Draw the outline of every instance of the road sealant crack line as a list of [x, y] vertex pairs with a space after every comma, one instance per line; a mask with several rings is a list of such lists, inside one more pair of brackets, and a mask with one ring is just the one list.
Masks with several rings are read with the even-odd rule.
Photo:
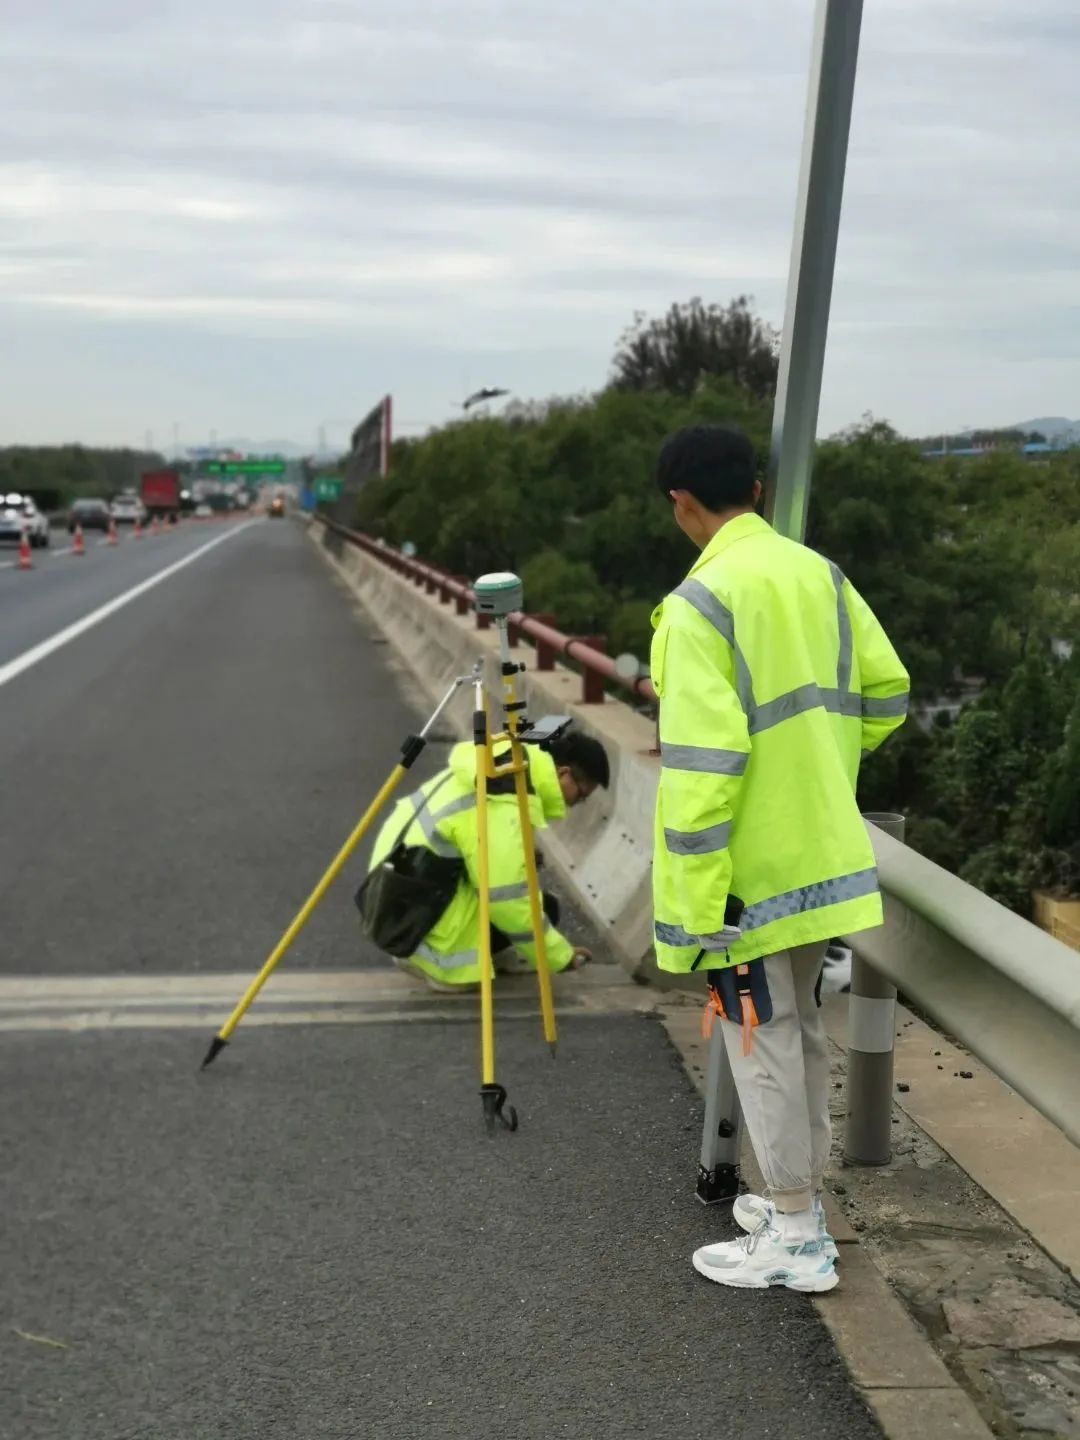
[[[274, 1026], [348, 1025], [355, 1026], [406, 1023], [430, 1023], [475, 1026], [477, 1019], [476, 1008], [447, 1007], [435, 999], [376, 1009], [370, 1006], [345, 1005], [319, 1008], [296, 1007], [289, 1010], [250, 1011], [244, 1021], [244, 1028]], [[0, 1033], [77, 1033], [105, 1030], [191, 1029], [204, 1032], [220, 1015], [219, 1009], [200, 1009], [79, 1011], [68, 1014], [55, 1013], [40, 1015], [22, 1013], [11, 1018], [0, 1013]], [[536, 1024], [537, 1006], [523, 1003], [495, 1007], [499, 1023]], [[585, 1020], [608, 1018], [602, 1011], [581, 1004], [562, 1006], [559, 1017]]]
[[[199, 974], [174, 976], [14, 977], [0, 979], [0, 1032], [35, 1031], [79, 1032], [92, 1029], [183, 1028], [206, 1025], [222, 1015], [246, 986], [248, 976]], [[276, 977], [271, 993], [261, 996], [244, 1024], [270, 1025], [391, 1023], [406, 1020], [476, 1023], [476, 995], [433, 995], [404, 977], [382, 971], [342, 972], [297, 972]], [[578, 974], [554, 982], [559, 1013], [588, 1018], [653, 1009], [655, 997], [625, 982], [613, 967], [601, 967], [587, 980]], [[504, 1020], [535, 1021], [537, 1006], [535, 982], [532, 976], [504, 977], [496, 1001], [497, 1014]]]
[[0, 667], [0, 688], [106, 619], [139, 597], [198, 560], [215, 548], [243, 533], [259, 521], [248, 521], [210, 541], [191, 554], [182, 558], [66, 627]]

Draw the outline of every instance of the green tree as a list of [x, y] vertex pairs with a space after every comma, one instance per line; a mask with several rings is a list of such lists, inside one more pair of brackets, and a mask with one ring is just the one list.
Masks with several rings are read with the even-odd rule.
[[685, 396], [691, 395], [706, 375], [727, 378], [761, 400], [775, 395], [778, 367], [778, 334], [755, 314], [750, 298], [741, 295], [725, 306], [704, 303], [697, 297], [684, 304], [674, 304], [661, 319], [649, 319], [640, 311], [619, 341], [613, 363], [612, 386], [626, 390], [662, 390]]
[[530, 610], [557, 615], [563, 627], [572, 633], [600, 633], [604, 630], [610, 609], [610, 602], [595, 574], [587, 563], [568, 559], [558, 551], [546, 550], [533, 557], [522, 568], [522, 577]]

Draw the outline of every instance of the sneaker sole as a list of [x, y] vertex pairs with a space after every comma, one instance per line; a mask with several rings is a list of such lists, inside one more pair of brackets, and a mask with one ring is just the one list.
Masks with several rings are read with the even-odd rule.
[[398, 972], [424, 984], [431, 993], [445, 995], [477, 992], [480, 987], [478, 982], [467, 982], [459, 984], [438, 981], [419, 968], [406, 961], [395, 959], [394, 965]]
[[[746, 1233], [751, 1233], [757, 1228], [761, 1218], [758, 1213], [745, 1207], [740, 1210], [740, 1202], [743, 1197], [739, 1195], [733, 1204], [732, 1215], [737, 1225]], [[822, 1236], [823, 1248], [821, 1253], [826, 1257], [836, 1261], [840, 1258], [837, 1245], [831, 1236]]]
[[803, 1276], [780, 1270], [754, 1277], [735, 1278], [734, 1274], [712, 1268], [695, 1254], [692, 1262], [696, 1271], [710, 1281], [734, 1288], [767, 1289], [781, 1287], [804, 1293], [825, 1293], [835, 1289], [840, 1278], [835, 1269], [815, 1275]]

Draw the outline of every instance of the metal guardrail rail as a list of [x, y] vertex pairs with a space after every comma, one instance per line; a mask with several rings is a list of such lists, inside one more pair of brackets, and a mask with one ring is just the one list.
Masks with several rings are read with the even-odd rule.
[[899, 842], [869, 826], [885, 898], [885, 926], [850, 937], [859, 954], [1075, 1143], [1080, 1145], [1080, 954]]
[[[523, 612], [510, 617], [509, 634], [511, 646], [515, 646], [523, 636], [532, 641], [536, 650], [538, 670], [553, 670], [556, 656], [563, 655], [581, 668], [584, 703], [603, 703], [605, 684], [615, 686], [643, 700], [655, 703], [657, 698], [648, 677], [626, 677], [616, 669], [615, 660], [604, 651], [605, 638], [601, 636], [570, 636], [556, 628], [553, 616], [534, 616]], [[343, 540], [363, 550], [388, 568], [408, 578], [444, 603], [453, 603], [462, 616], [473, 611], [473, 594], [467, 579], [403, 554], [398, 550], [318, 513], [314, 518]], [[477, 629], [487, 629], [490, 623], [489, 616], [476, 614]]]

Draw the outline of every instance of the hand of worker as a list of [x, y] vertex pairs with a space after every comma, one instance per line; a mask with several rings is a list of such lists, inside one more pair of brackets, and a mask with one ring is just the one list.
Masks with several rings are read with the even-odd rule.
[[725, 925], [721, 931], [713, 934], [696, 937], [697, 942], [702, 949], [708, 952], [724, 952], [741, 937], [742, 932], [739, 926], [733, 925]]

